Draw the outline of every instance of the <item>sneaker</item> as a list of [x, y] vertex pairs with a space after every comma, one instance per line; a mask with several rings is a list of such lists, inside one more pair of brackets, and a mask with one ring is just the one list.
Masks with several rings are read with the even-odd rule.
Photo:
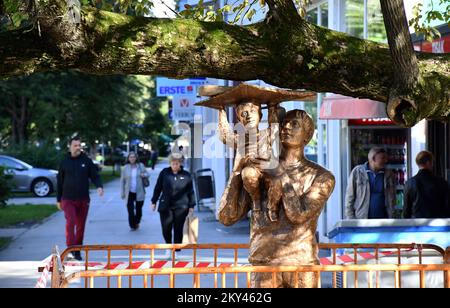
[[81, 256], [81, 252], [79, 251], [75, 251], [73, 254], [75, 259], [79, 261], [82, 261], [83, 260]]
[[66, 257], [66, 259], [65, 257], [66, 261], [71, 261], [75, 260], [75, 257], [73, 253], [71, 252], [69, 252]]

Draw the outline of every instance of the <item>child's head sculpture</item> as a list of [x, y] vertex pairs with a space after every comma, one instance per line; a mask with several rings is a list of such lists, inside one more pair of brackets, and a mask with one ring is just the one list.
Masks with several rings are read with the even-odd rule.
[[237, 117], [240, 123], [247, 129], [258, 129], [259, 124], [262, 118], [262, 113], [260, 104], [254, 100], [248, 99], [241, 101], [235, 105], [235, 109]]

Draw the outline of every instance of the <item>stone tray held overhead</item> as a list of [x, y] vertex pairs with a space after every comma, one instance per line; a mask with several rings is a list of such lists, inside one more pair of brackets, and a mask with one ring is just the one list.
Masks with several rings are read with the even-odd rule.
[[312, 100], [317, 95], [313, 92], [297, 91], [261, 87], [242, 83], [235, 87], [205, 86], [200, 87], [199, 92], [200, 96], [210, 96], [210, 98], [195, 104], [197, 106], [203, 106], [218, 109], [227, 106], [234, 106], [242, 101], [251, 100], [263, 104], [267, 104], [268, 102], [275, 103], [279, 103], [283, 101], [304, 100]]

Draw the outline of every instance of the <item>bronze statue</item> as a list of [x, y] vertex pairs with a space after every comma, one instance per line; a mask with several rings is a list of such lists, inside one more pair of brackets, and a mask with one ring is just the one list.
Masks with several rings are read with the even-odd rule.
[[[231, 148], [236, 150], [233, 171], [229, 179], [227, 187], [221, 199], [221, 203], [234, 203], [239, 199], [238, 192], [244, 193], [246, 198], [251, 199], [253, 213], [261, 211], [261, 191], [267, 192], [268, 200], [267, 206], [268, 210], [267, 215], [271, 221], [277, 221], [281, 196], [280, 182], [263, 174], [263, 169], [272, 169], [278, 166], [278, 154], [274, 153], [276, 146], [275, 142], [279, 140], [279, 121], [283, 114], [284, 109], [278, 107], [279, 102], [286, 100], [297, 100], [315, 97], [314, 93], [265, 88], [245, 84], [241, 84], [233, 88], [210, 86], [201, 87], [200, 92], [201, 96], [212, 96], [211, 98], [196, 105], [214, 108], [219, 110], [219, 137], [222, 142]], [[236, 134], [230, 128], [225, 109], [227, 105], [234, 106], [239, 123]], [[269, 128], [259, 131], [259, 125], [262, 117], [261, 104], [267, 104], [269, 111]], [[228, 189], [233, 186], [232, 190]]]
[[[258, 127], [262, 118], [261, 105], [253, 101], [249, 100], [238, 103], [235, 108], [238, 119], [242, 127], [237, 134], [230, 130], [225, 110], [224, 108], [219, 111], [219, 138], [225, 144], [237, 150], [233, 171], [228, 183], [237, 182], [243, 182], [243, 186], [250, 196], [253, 206], [251, 211], [256, 212], [261, 211], [261, 185], [265, 186], [269, 193], [268, 208], [268, 214], [271, 221], [276, 221], [278, 218], [278, 205], [281, 199], [281, 190], [277, 187], [278, 181], [274, 181], [263, 177], [263, 168], [268, 168], [267, 163], [262, 167], [261, 162], [271, 163], [269, 162], [275, 158], [272, 152], [272, 147], [278, 134], [278, 114], [277, 105], [273, 104], [269, 106], [269, 123], [276, 123], [268, 128], [260, 131]], [[226, 200], [226, 196], [224, 193], [224, 199]]]
[[[304, 155], [304, 148], [312, 138], [314, 131], [314, 124], [310, 116], [302, 110], [294, 110], [287, 113], [281, 128], [281, 151], [279, 165], [274, 169], [260, 167], [257, 163], [265, 163], [261, 160], [252, 160], [252, 167], [261, 170], [263, 178], [271, 183], [273, 192], [268, 192], [260, 187], [260, 211], [252, 211], [250, 246], [249, 260], [252, 265], [269, 265], [274, 266], [289, 265], [293, 266], [319, 264], [318, 253], [318, 247], [315, 237], [315, 233], [319, 216], [334, 188], [335, 182], [334, 177], [330, 172], [318, 165], [306, 159]], [[252, 207], [252, 199], [247, 190], [242, 189], [242, 178], [233, 173], [235, 177], [231, 177], [220, 202], [219, 219], [224, 225], [231, 225], [246, 216]], [[272, 287], [272, 273], [253, 273], [252, 278], [252, 287]], [[315, 273], [298, 273], [298, 287], [318, 287], [318, 279]], [[278, 212], [278, 219], [273, 222], [268, 214], [271, 193], [281, 196], [281, 205]], [[279, 273], [277, 277], [277, 287], [291, 287], [295, 285], [293, 273]]]

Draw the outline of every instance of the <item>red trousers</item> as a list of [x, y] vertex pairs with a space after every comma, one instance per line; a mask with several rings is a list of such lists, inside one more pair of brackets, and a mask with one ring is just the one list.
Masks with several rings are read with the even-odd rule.
[[64, 211], [65, 216], [66, 220], [66, 244], [68, 248], [75, 245], [82, 245], [84, 236], [85, 226], [89, 208], [89, 200], [66, 200], [62, 199], [61, 206]]

